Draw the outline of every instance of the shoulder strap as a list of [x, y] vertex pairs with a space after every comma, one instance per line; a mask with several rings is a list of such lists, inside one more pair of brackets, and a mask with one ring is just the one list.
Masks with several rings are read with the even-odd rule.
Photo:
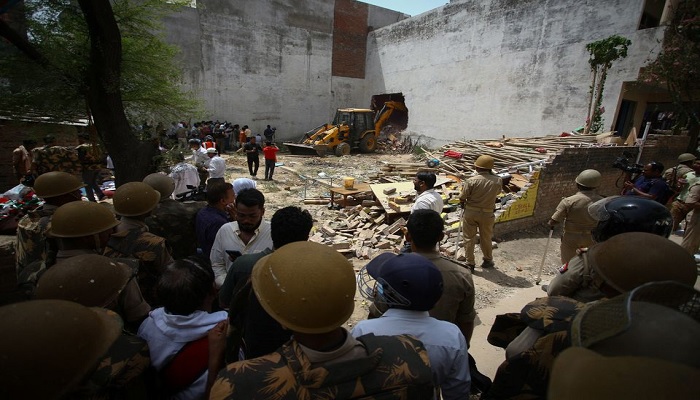
[[164, 386], [169, 393], [177, 393], [188, 387], [198, 379], [208, 368], [208, 358], [209, 350], [208, 335], [197, 340], [187, 343], [164, 367], [160, 372], [161, 379]]

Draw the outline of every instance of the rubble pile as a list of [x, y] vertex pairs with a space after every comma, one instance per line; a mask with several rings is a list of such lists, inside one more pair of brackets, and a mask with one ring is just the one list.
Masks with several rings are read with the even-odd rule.
[[494, 171], [512, 171], [520, 166], [547, 159], [565, 148], [578, 147], [593, 147], [614, 146], [616, 143], [606, 143], [600, 140], [601, 136], [610, 134], [603, 134], [599, 135], [551, 136], [524, 138], [503, 138], [499, 140], [475, 140], [457, 141], [444, 146], [434, 153], [424, 150], [425, 156], [429, 159], [436, 159], [440, 161], [439, 170], [448, 174], [470, 175], [475, 172], [473, 164], [477, 157], [481, 155], [491, 155], [495, 161]]

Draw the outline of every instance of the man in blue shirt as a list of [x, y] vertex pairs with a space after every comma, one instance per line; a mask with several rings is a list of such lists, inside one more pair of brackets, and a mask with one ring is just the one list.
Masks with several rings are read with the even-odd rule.
[[624, 185], [623, 195], [639, 196], [650, 200], [654, 200], [662, 204], [667, 202], [670, 191], [667, 184], [662, 177], [664, 166], [660, 163], [653, 161], [644, 166], [642, 174], [634, 182], [626, 181]]
[[202, 255], [208, 259], [218, 230], [225, 224], [235, 219], [235, 211], [233, 204], [235, 198], [233, 188], [230, 183], [224, 182], [214, 184], [208, 188], [206, 195], [208, 205], [200, 210], [197, 214], [195, 223], [197, 242], [198, 246], [202, 251]]

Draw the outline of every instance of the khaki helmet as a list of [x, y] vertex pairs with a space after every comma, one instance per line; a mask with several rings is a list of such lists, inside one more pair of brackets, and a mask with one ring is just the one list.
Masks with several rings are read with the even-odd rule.
[[116, 213], [120, 215], [129, 217], [147, 214], [155, 208], [159, 202], [160, 198], [160, 193], [147, 184], [142, 182], [129, 182], [120, 186], [115, 192], [113, 198], [113, 203]]
[[163, 200], [171, 196], [175, 188], [175, 182], [170, 176], [160, 173], [152, 173], [144, 178], [143, 183], [147, 184], [160, 193], [160, 199]]
[[628, 232], [614, 236], [602, 243], [596, 244], [589, 249], [585, 256], [587, 262], [592, 268], [595, 273], [593, 284], [602, 290], [606, 287], [612, 288], [619, 293], [623, 293], [648, 282], [673, 281], [692, 286], [695, 282], [697, 277], [697, 271], [694, 257], [679, 245], [663, 237], [644, 232]]
[[488, 155], [480, 155], [476, 160], [474, 164], [476, 167], [486, 169], [493, 169], [494, 165], [494, 158]]
[[594, 169], [586, 169], [580, 173], [574, 181], [578, 184], [590, 188], [596, 188], [600, 185], [601, 177], [600, 172]]
[[345, 257], [328, 246], [313, 242], [303, 241], [290, 243], [276, 250], [272, 254], [261, 259], [255, 266], [252, 272], [252, 283], [254, 291], [264, 309], [283, 326], [293, 331], [312, 334], [329, 332], [341, 326], [351, 316], [354, 309], [354, 297], [356, 288], [355, 275], [352, 265]]
[[101, 233], [117, 226], [119, 222], [108, 208], [97, 203], [82, 201], [75, 201], [63, 205], [57, 208], [51, 219], [51, 225], [47, 233], [47, 236], [63, 238], [74, 238], [88, 236]]
[[76, 303], [60, 300], [34, 300], [0, 307], [0, 320], [4, 322], [0, 334], [0, 351], [3, 371], [0, 375], [0, 399], [58, 399], [81, 382], [105, 355], [121, 333], [122, 321], [114, 312], [98, 308], [88, 308]]
[[55, 197], [73, 192], [85, 186], [78, 178], [71, 174], [60, 171], [52, 171], [40, 175], [34, 182], [33, 189], [37, 196], [43, 198], [48, 198]]
[[107, 307], [116, 299], [132, 277], [133, 273], [130, 267], [111, 258], [96, 254], [82, 254], [60, 261], [45, 272], [39, 280], [35, 292], [35, 299], [52, 299], [72, 301], [88, 307]]
[[681, 163], [692, 161], [696, 160], [697, 157], [694, 154], [690, 153], [684, 153], [678, 156], [678, 162]]
[[591, 350], [577, 347], [565, 349], [554, 361], [547, 391], [547, 398], [551, 400], [594, 399], [638, 399], [647, 398], [670, 399], [695, 399], [700, 391], [700, 369], [690, 367], [686, 365], [648, 357], [630, 356], [605, 357]]

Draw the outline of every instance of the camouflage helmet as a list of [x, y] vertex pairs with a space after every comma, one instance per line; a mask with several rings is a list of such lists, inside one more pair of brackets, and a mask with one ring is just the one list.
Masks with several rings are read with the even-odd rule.
[[147, 184], [142, 182], [130, 182], [122, 185], [115, 191], [113, 198], [113, 205], [117, 214], [128, 217], [144, 215], [153, 210], [159, 202], [160, 198], [160, 193]]
[[594, 169], [586, 169], [580, 173], [574, 181], [578, 184], [590, 188], [596, 188], [600, 185], [601, 177], [600, 172]]
[[599, 223], [593, 231], [593, 237], [596, 242], [602, 242], [618, 234], [629, 232], [646, 232], [668, 238], [672, 230], [673, 220], [669, 211], [666, 207], [655, 201], [634, 196], [612, 196], [597, 201], [588, 207], [588, 214]]
[[681, 163], [692, 161], [696, 160], [697, 157], [694, 154], [690, 153], [684, 153], [678, 156], [678, 162]]
[[595, 273], [593, 284], [599, 287], [605, 284], [619, 293], [628, 291], [648, 282], [673, 281], [688, 285], [694, 285], [697, 275], [695, 260], [687, 251], [677, 244], [665, 238], [645, 232], [629, 232], [615, 236], [604, 242], [593, 245], [585, 254], [586, 260]]
[[486, 169], [493, 169], [494, 165], [494, 158], [488, 155], [480, 155], [476, 160], [474, 164], [476, 167]]
[[33, 189], [37, 196], [43, 198], [49, 198], [71, 193], [85, 186], [78, 178], [71, 174], [60, 171], [52, 171], [40, 175], [34, 182]]
[[[78, 384], [100, 361], [121, 333], [122, 325], [121, 319], [113, 312], [97, 308], [88, 308], [76, 303], [60, 300], [34, 300], [0, 307], [0, 318], [3, 322], [3, 327], [0, 331], [0, 350], [3, 372], [0, 376], [0, 398], [11, 399], [27, 398], [32, 399], [58, 399]], [[30, 355], [41, 355], [40, 361]]]
[[338, 328], [351, 316], [354, 309], [354, 296], [356, 288], [355, 275], [352, 265], [345, 257], [328, 246], [313, 242], [303, 241], [288, 244], [276, 250], [272, 254], [261, 259], [255, 266], [252, 272], [252, 285], [255, 293], [264, 309], [283, 326], [293, 331], [305, 333], [326, 333]]
[[35, 299], [54, 299], [72, 301], [88, 307], [107, 307], [116, 299], [132, 277], [133, 273], [130, 267], [111, 258], [96, 254], [82, 254], [60, 261], [45, 272], [39, 280], [35, 292]]
[[175, 182], [170, 176], [160, 173], [152, 173], [147, 176], [143, 179], [143, 183], [147, 184], [160, 193], [160, 199], [163, 200], [171, 196], [175, 188]]
[[53, 237], [66, 238], [74, 238], [88, 236], [101, 233], [117, 226], [119, 222], [108, 208], [97, 203], [82, 201], [75, 201], [63, 205], [57, 208], [51, 219], [51, 225], [46, 235]]

